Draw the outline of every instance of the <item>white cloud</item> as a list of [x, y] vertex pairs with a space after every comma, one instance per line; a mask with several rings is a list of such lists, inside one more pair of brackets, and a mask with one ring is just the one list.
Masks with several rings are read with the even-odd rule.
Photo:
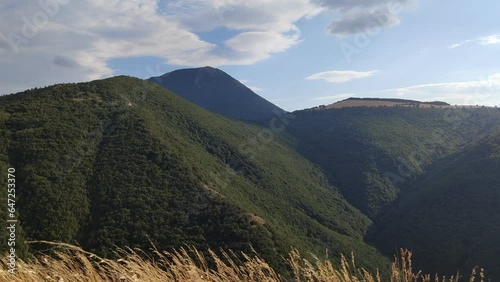
[[486, 36], [478, 39], [481, 45], [487, 45], [500, 44], [500, 35], [489, 35], [491, 36]]
[[449, 48], [452, 49], [456, 48], [461, 47], [469, 43], [477, 43], [481, 45], [493, 45], [500, 44], [500, 34], [493, 34], [495, 35], [483, 36], [485, 37], [480, 37], [473, 39], [466, 40], [456, 44], [450, 45]]
[[164, 8], [166, 14], [178, 20], [184, 25], [195, 31], [208, 31], [220, 27], [224, 27], [235, 30], [269, 31], [280, 32], [286, 32], [295, 28], [294, 22], [304, 17], [311, 17], [319, 13], [322, 9], [306, 0], [289, 0], [285, 1], [269, 0], [256, 0], [252, 1], [236, 0], [175, 0], [167, 2]]
[[376, 74], [379, 70], [374, 70], [372, 71], [361, 72], [355, 71], [330, 71], [322, 72], [311, 75], [306, 78], [308, 80], [324, 80], [331, 83], [341, 83], [350, 81], [356, 79], [365, 78], [370, 77]]
[[267, 59], [273, 54], [285, 51], [300, 42], [300, 33], [294, 22], [306, 17], [311, 17], [319, 13], [321, 9], [307, 0], [290, 0], [285, 2], [276, 0], [257, 0], [253, 1], [235, 0], [176, 0], [167, 2], [163, 8], [167, 18], [172, 19], [193, 32], [204, 31], [209, 31], [219, 28], [223, 28], [237, 33], [220, 45], [213, 48], [208, 52], [199, 52], [186, 57], [178, 57], [169, 63], [181, 65], [192, 65], [192, 62], [203, 62], [203, 65], [219, 65], [252, 64]]
[[[0, 94], [22, 90], [26, 88], [62, 82], [91, 80], [110, 76], [114, 73], [107, 63], [112, 59], [148, 56], [164, 58], [165, 62], [181, 66], [211, 66], [252, 64], [268, 58], [274, 53], [283, 52], [300, 42], [300, 33], [294, 23], [300, 19], [317, 14], [321, 10], [307, 0], [290, 0], [285, 3], [277, 0], [258, 0], [254, 1], [232, 0], [193, 0], [171, 1], [143, 0], [114, 1], [92, 0], [81, 1], [69, 0], [51, 0], [29, 1], [3, 0], [0, 12], [0, 83]], [[224, 28], [233, 31], [233, 36], [223, 42], [208, 42], [201, 39], [195, 32], [210, 31], [217, 28]]]
[[487, 106], [500, 105], [500, 74], [495, 74], [486, 78], [482, 78], [474, 81], [452, 82], [427, 84], [398, 88], [382, 90], [383, 96], [395, 96], [428, 101], [441, 100], [451, 104], [470, 105], [485, 105]]
[[[113, 71], [107, 66], [107, 61], [114, 58], [124, 58], [136, 56], [158, 56], [169, 60], [173, 58], [187, 56], [196, 52], [208, 51], [214, 48], [212, 44], [202, 41], [194, 34], [182, 28], [172, 20], [163, 18], [156, 13], [156, 1], [151, 0], [119, 1], [103, 1], [93, 0], [83, 1], [55, 0], [40, 1], [39, 3], [52, 3], [51, 10], [35, 2], [7, 0], [14, 8], [2, 9], [1, 16], [3, 22], [9, 23], [9, 30], [3, 32], [3, 44], [0, 44], [1, 64], [0, 79], [18, 85], [24, 85], [24, 88], [46, 85], [51, 83], [95, 79], [112, 75]], [[2, 89], [3, 93], [22, 89]], [[46, 20], [39, 24], [45, 14]], [[12, 41], [16, 37], [19, 41]]]

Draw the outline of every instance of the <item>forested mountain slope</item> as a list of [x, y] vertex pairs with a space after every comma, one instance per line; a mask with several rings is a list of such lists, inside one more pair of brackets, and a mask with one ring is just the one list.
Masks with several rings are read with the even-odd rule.
[[[371, 220], [349, 204], [327, 180], [320, 170], [295, 152], [281, 136], [267, 129], [225, 118], [207, 111], [173, 94], [156, 84], [130, 77], [117, 77], [86, 83], [57, 85], [0, 97], [0, 182], [6, 183], [6, 169], [15, 168], [19, 225], [23, 232], [17, 237], [20, 249], [24, 240], [76, 241], [87, 249], [107, 256], [114, 245], [147, 248], [153, 243], [161, 250], [190, 245], [203, 249], [219, 247], [248, 252], [251, 245], [267, 260], [283, 270], [282, 256], [293, 246], [306, 253], [324, 254], [326, 248], [332, 254], [356, 252], [358, 264], [373, 268], [385, 269], [388, 260], [372, 247], [364, 243], [363, 239], [371, 225]], [[6, 240], [1, 239], [0, 251], [4, 252]], [[32, 244], [31, 251], [43, 248]], [[1, 201], [6, 202], [4, 188]], [[4, 239], [7, 233], [3, 228], [1, 235]]]
[[472, 144], [464, 150], [433, 164], [424, 175], [411, 185], [410, 191], [404, 194], [390, 210], [379, 219], [373, 239], [388, 254], [401, 247], [413, 249], [415, 266], [431, 273], [437, 271], [443, 274], [453, 274], [459, 267], [462, 273], [467, 273], [473, 266], [485, 267], [487, 276], [494, 281], [498, 281], [500, 277], [500, 209], [500, 133], [496, 133]]
[[460, 150], [469, 143], [496, 130], [500, 125], [500, 110], [493, 108], [448, 108], [444, 109], [430, 108], [383, 107], [354, 107], [349, 108], [297, 111], [293, 113], [295, 117], [287, 128], [287, 132], [293, 137], [297, 151], [313, 162], [321, 166], [331, 182], [338, 187], [350, 202], [373, 219], [386, 207], [397, 198], [401, 190], [410, 182], [423, 172], [425, 168], [435, 160]]

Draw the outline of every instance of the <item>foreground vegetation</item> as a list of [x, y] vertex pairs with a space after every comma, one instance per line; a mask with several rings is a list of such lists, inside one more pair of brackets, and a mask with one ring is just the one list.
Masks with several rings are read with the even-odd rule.
[[[106, 259], [85, 251], [78, 247], [66, 244], [48, 243], [56, 246], [58, 250], [55, 256], [41, 256], [28, 263], [20, 262], [15, 273], [11, 274], [6, 271], [0, 271], [0, 281], [142, 281], [212, 281], [216, 282], [229, 281], [286, 281], [377, 282], [382, 281], [378, 272], [372, 273], [356, 266], [354, 256], [350, 260], [342, 255], [339, 266], [327, 260], [315, 259], [311, 261], [303, 258], [297, 250], [292, 250], [285, 260], [290, 272], [290, 277], [285, 277], [280, 274], [254, 252], [250, 255], [243, 254], [241, 260], [232, 252], [222, 252], [218, 255], [211, 251], [209, 260], [214, 262], [212, 267], [201, 252], [194, 248], [186, 247], [173, 252], [160, 252], [155, 249], [152, 257], [145, 256], [143, 251], [136, 249], [120, 249], [116, 252], [122, 257], [116, 260]], [[414, 271], [412, 267], [412, 253], [401, 249], [401, 256], [395, 259], [390, 270], [390, 282], [451, 282], [466, 281], [458, 274], [449, 278], [427, 275]], [[480, 281], [485, 281], [483, 271], [475, 268], [470, 277], [469, 282]], [[6, 269], [5, 261], [1, 260], [2, 269]]]

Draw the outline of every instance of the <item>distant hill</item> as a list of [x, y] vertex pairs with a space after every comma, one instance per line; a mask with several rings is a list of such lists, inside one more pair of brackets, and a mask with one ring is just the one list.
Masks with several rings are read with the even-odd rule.
[[225, 116], [245, 121], [258, 121], [268, 120], [274, 116], [285, 111], [256, 94], [250, 89], [226, 73], [218, 69], [210, 67], [199, 68], [183, 69], [170, 72], [158, 77], [152, 77], [148, 80], [157, 83], [178, 95], [212, 112], [221, 114]]
[[428, 102], [424, 102], [413, 100], [400, 99], [390, 98], [350, 98], [328, 105], [319, 106], [312, 109], [312, 110], [329, 109], [335, 109], [349, 107], [407, 107], [430, 108], [445, 108], [454, 107], [449, 104], [445, 102], [437, 101]]
[[[161, 251], [188, 245], [204, 250], [220, 248], [251, 252], [251, 246], [263, 257], [284, 272], [284, 259], [292, 246], [304, 253], [327, 254], [332, 258], [355, 251], [358, 263], [371, 269], [387, 269], [388, 259], [362, 240], [373, 222], [347, 202], [319, 169], [294, 151], [282, 135], [268, 136], [265, 128], [226, 118], [203, 109], [151, 82], [129, 77], [116, 77], [87, 83], [57, 85], [0, 97], [0, 183], [7, 183], [7, 169], [12, 166], [16, 171], [18, 226], [18, 251], [22, 250], [24, 240], [39, 240], [77, 242], [83, 247], [101, 255], [112, 256], [111, 248], [128, 246], [149, 250], [152, 241]], [[0, 253], [6, 252], [7, 228], [0, 230]], [[6, 203], [7, 189], [0, 189], [0, 201]], [[1, 208], [0, 218], [7, 219], [6, 209]], [[32, 251], [41, 249], [36, 245], [31, 245]]]
[[500, 133], [494, 133], [461, 151], [435, 163], [418, 180], [408, 187], [409, 191], [401, 197], [393, 207], [378, 220], [378, 229], [375, 233], [374, 240], [386, 253], [391, 254], [400, 247], [413, 249], [415, 267], [430, 272], [438, 271], [442, 274], [454, 274], [460, 266], [461, 274], [467, 274], [472, 267], [479, 266], [486, 269], [486, 276], [495, 281], [500, 280], [500, 215]]

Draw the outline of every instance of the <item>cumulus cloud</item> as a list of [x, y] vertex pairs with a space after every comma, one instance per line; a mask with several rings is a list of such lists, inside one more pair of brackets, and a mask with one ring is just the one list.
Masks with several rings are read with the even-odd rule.
[[212, 44], [200, 40], [198, 36], [180, 27], [178, 23], [160, 16], [156, 12], [156, 1], [151, 0], [115, 1], [101, 1], [97, 0], [77, 1], [62, 0], [24, 1], [7, 0], [6, 8], [0, 10], [2, 27], [0, 31], [0, 48], [1, 80], [23, 88], [19, 89], [1, 88], [2, 94], [35, 86], [41, 86], [57, 82], [80, 81], [96, 79], [112, 75], [114, 71], [106, 64], [110, 59], [138, 56], [159, 56], [167, 60], [190, 53], [201, 52], [213, 48]]
[[280, 32], [286, 32], [294, 28], [294, 22], [304, 17], [311, 17], [321, 12], [321, 8], [311, 3], [307, 0], [290, 0], [286, 1], [266, 0], [256, 0], [252, 1], [236, 0], [173, 0], [166, 3], [164, 9], [166, 14], [177, 20], [192, 30], [199, 31], [207, 31], [212, 30], [218, 27], [226, 27], [237, 30], [269, 31]]
[[339, 36], [343, 36], [369, 32], [369, 31], [394, 26], [400, 23], [398, 16], [404, 9], [415, 6], [417, 0], [375, 0], [371, 1], [357, 0], [316, 0], [316, 3], [325, 9], [338, 11], [340, 15], [338, 19], [334, 19], [326, 29], [328, 33]]
[[341, 83], [350, 81], [356, 79], [365, 78], [370, 77], [376, 74], [379, 70], [375, 70], [371, 71], [362, 72], [354, 71], [329, 71], [317, 73], [306, 77], [307, 80], [323, 80], [332, 83]]
[[[272, 54], [285, 51], [300, 42], [300, 33], [295, 24], [299, 19], [317, 14], [322, 9], [306, 0], [291, 0], [286, 2], [271, 0], [244, 1], [240, 0], [189, 0], [175, 1], [139, 0], [117, 1], [87, 0], [83, 1], [59, 0], [21, 1], [3, 0], [0, 12], [0, 81], [2, 88], [0, 94], [60, 82], [92, 80], [113, 75], [113, 71], [107, 63], [113, 59], [147, 56], [163, 58], [166, 63], [182, 66], [229, 65], [252, 64], [269, 58]], [[211, 31], [217, 28], [225, 28], [235, 33], [223, 42], [209, 42], [201, 39], [196, 32]]]

